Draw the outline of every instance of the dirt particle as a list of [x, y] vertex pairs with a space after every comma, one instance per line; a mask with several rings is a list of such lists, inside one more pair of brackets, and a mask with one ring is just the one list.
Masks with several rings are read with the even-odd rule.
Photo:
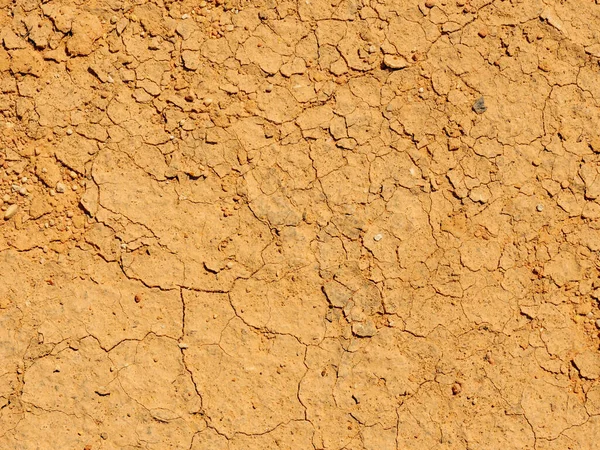
[[455, 382], [452, 386], [451, 391], [452, 389], [452, 394], [456, 396], [457, 395], [459, 395], [462, 391], [462, 384], [459, 382]]
[[142, 301], [142, 297], [143, 298], [141, 294], [135, 294], [134, 299], [135, 303], [139, 303]]

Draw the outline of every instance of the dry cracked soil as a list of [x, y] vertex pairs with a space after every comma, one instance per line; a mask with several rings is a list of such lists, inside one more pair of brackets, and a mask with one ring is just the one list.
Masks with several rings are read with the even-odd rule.
[[0, 0], [0, 449], [377, 450], [592, 450], [600, 448], [600, 281], [600, 4], [591, 0], [193, 0]]

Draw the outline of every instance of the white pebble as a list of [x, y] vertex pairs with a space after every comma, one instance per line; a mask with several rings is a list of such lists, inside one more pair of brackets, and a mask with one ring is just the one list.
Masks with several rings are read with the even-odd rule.
[[179, 343], [178, 345], [180, 349], [186, 349], [188, 348], [188, 344], [184, 343]]
[[376, 234], [373, 238], [376, 242], [380, 241], [383, 237], [383, 235], [381, 234]]
[[10, 206], [9, 206], [5, 212], [4, 215], [4, 220], [8, 220], [15, 216], [18, 210], [18, 205], [14, 204]]
[[538, 204], [536, 207], [536, 209], [538, 212], [542, 212], [544, 208], [544, 207], [542, 204]]
[[71, 129], [67, 129], [66, 133], [68, 134], [66, 135], [71, 135], [73, 134], [73, 130]]
[[28, 178], [26, 177], [22, 177], [21, 180], [22, 183], [26, 183], [28, 180]]
[[59, 182], [56, 186], [56, 192], [59, 193], [64, 193], [66, 189], [66, 187], [63, 183]]
[[25, 196], [29, 193], [28, 192], [26, 187], [22, 187], [19, 191], [19, 195], [20, 194], [24, 196]]

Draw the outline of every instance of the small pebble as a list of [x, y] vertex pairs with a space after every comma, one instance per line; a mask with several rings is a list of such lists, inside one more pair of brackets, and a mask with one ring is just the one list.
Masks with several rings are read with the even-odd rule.
[[544, 208], [544, 207], [542, 204], [538, 204], [536, 207], [536, 209], [538, 212], [542, 212]]
[[27, 188], [25, 187], [21, 187], [19, 190], [19, 194], [25, 196], [28, 194]]
[[376, 242], [380, 241], [383, 237], [383, 235], [381, 234], [376, 234], [373, 238]]
[[10, 206], [9, 206], [5, 212], [4, 215], [4, 220], [9, 220], [13, 217], [14, 217], [18, 210], [18, 205], [14, 204]]
[[485, 101], [483, 96], [476, 101], [475, 102], [472, 107], [473, 111], [477, 113], [478, 114], [482, 114], [487, 110], [487, 106], [485, 105]]
[[63, 183], [59, 182], [56, 186], [56, 192], [59, 193], [64, 193], [66, 189], [66, 187]]
[[188, 348], [188, 344], [184, 343], [179, 343], [178, 345], [180, 349], [186, 349]]
[[425, 2], [425, 6], [428, 8], [432, 8], [436, 5], [436, 1], [434, 0], [426, 0]]
[[75, 191], [79, 190], [78, 189], [78, 186], [75, 184], [72, 185], [72, 190]]
[[102, 432], [101, 434], [100, 432], [100, 436], [103, 440], [107, 440], [108, 438], [108, 434], [104, 432]]
[[187, 14], [183, 14], [181, 17], [182, 20], [185, 20], [189, 18], [190, 16]]
[[22, 177], [21, 180], [22, 183], [26, 183], [28, 180], [28, 178], [26, 177]]
[[71, 129], [67, 129], [66, 133], [68, 134], [66, 135], [71, 135], [73, 134], [73, 130]]

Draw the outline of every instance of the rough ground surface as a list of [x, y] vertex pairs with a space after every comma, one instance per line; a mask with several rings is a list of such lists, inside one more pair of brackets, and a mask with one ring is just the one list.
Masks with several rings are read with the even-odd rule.
[[358, 449], [556, 450], [597, 448], [600, 431], [599, 272], [600, 230], [600, 7], [591, 0], [340, 0], [177, 2], [113, 0], [68, 1], [0, 0], [0, 53], [0, 223], [0, 449]]

